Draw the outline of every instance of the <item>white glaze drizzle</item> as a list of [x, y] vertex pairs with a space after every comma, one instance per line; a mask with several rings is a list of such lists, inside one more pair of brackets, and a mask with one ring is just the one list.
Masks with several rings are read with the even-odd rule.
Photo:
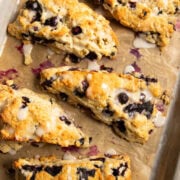
[[24, 107], [26, 108], [20, 108], [17, 115], [18, 120], [23, 121], [21, 120], [25, 120], [28, 114], [28, 107]]

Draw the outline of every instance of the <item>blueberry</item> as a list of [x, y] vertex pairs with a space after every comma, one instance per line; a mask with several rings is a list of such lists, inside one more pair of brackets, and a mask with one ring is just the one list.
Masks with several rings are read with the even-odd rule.
[[151, 134], [153, 131], [153, 129], [150, 129], [148, 133]]
[[87, 80], [83, 80], [85, 81], [82, 81], [82, 88], [84, 92], [88, 89], [89, 85], [89, 84]]
[[128, 169], [128, 165], [126, 161], [125, 164], [121, 164], [123, 165], [119, 167], [124, 167], [124, 168], [121, 173], [121, 174], [119, 175], [124, 176], [127, 169]]
[[126, 131], [126, 129], [125, 124], [123, 120], [119, 120], [121, 121], [117, 121], [116, 124], [117, 124], [117, 128], [123, 133], [127, 132]]
[[156, 83], [157, 81], [157, 79], [148, 77], [144, 77], [144, 81], [145, 80], [147, 84], [152, 83]]
[[30, 180], [35, 180], [36, 173], [42, 170], [44, 168], [41, 166], [33, 165], [35, 166], [31, 165], [24, 165], [23, 167], [22, 165], [22, 169], [26, 170], [27, 171], [33, 172], [31, 177]]
[[85, 93], [83, 92], [78, 88], [77, 87], [74, 91], [74, 94], [79, 97], [82, 98], [85, 96]]
[[42, 43], [43, 42], [42, 38], [38, 37], [34, 36], [36, 35], [31, 34], [30, 37], [31, 35], [31, 40], [34, 44], [35, 42]]
[[58, 20], [56, 16], [54, 17], [53, 17], [46, 19], [45, 23], [43, 24], [45, 25], [54, 27], [57, 26], [58, 22]]
[[74, 90], [74, 94], [79, 97], [81, 98], [85, 96], [86, 94], [86, 90], [88, 89], [89, 85], [88, 81], [87, 80], [83, 80], [85, 81], [82, 81], [81, 85], [82, 83], [82, 90], [81, 88], [77, 88]]
[[27, 0], [25, 7], [30, 10], [32, 10], [36, 12], [36, 15], [33, 17], [32, 22], [36, 21], [40, 21], [42, 13], [42, 8], [38, 1], [29, 0], [28, 2]]
[[22, 104], [24, 104], [20, 107], [22, 108], [26, 108], [28, 103], [30, 103], [30, 101], [28, 97], [23, 96], [22, 99]]
[[94, 52], [90, 52], [86, 55], [86, 59], [87, 58], [91, 60], [97, 59], [97, 54]]
[[115, 52], [111, 52], [111, 56], [115, 56], [116, 53]]
[[158, 13], [158, 15], [163, 14], [163, 11], [161, 9]]
[[122, 94], [121, 92], [118, 96], [118, 99], [121, 104], [126, 104], [128, 102], [129, 98], [127, 94], [122, 92]]
[[112, 67], [106, 67], [103, 65], [101, 65], [100, 68], [100, 70], [104, 70], [110, 73], [114, 70], [113, 69]]
[[59, 94], [62, 101], [67, 101], [68, 99], [68, 95], [62, 92], [59, 93], [61, 94]]
[[26, 8], [30, 10], [39, 11], [43, 12], [42, 11], [42, 8], [38, 1], [30, 0], [26, 2], [25, 7]]
[[[38, 37], [31, 33], [30, 35], [31, 39], [31, 40], [33, 44], [37, 42], [38, 43], [44, 43], [45, 44], [49, 43], [53, 43], [56, 41], [52, 39], [47, 39], [40, 37]], [[26, 39], [27, 39], [27, 38], [26, 37]]]
[[136, 2], [129, 2], [130, 7], [132, 8], [136, 8]]
[[153, 104], [149, 101], [148, 101], [144, 103], [144, 109], [148, 112], [152, 113], [153, 111]]
[[47, 78], [41, 85], [46, 91], [47, 89], [47, 87], [51, 87], [54, 80], [54, 78], [52, 77], [48, 80]]
[[125, 174], [126, 169], [127, 171], [128, 165], [126, 161], [125, 164], [123, 164], [121, 163], [119, 167], [115, 168], [112, 168], [112, 172], [113, 176], [117, 177], [118, 176], [124, 176]]
[[73, 27], [71, 31], [73, 35], [77, 35], [83, 32], [82, 31], [82, 30], [80, 26], [76, 26], [74, 27]]
[[94, 170], [89, 170], [88, 173], [89, 176], [94, 177], [95, 175], [95, 170], [93, 169]]
[[136, 111], [137, 111], [138, 107], [138, 106], [135, 102], [134, 104], [130, 104], [125, 107], [124, 110], [126, 112], [130, 113]]
[[29, 40], [29, 34], [23, 33], [20, 35], [25, 39]]
[[38, 31], [39, 28], [36, 26], [34, 26], [33, 29], [34, 31]]
[[147, 13], [146, 11], [143, 12], [144, 14], [143, 13], [144, 17], [148, 14]]
[[21, 107], [22, 109], [27, 107], [27, 105], [28, 104], [24, 103], [23, 104]]
[[179, 12], [179, 7], [176, 7], [175, 10], [175, 14]]
[[159, 81], [155, 78], [151, 78], [151, 82], [155, 83]]
[[30, 101], [28, 97], [22, 96], [23, 101], [27, 103], [30, 103]]
[[37, 11], [36, 14], [35, 16], [34, 14], [34, 18], [33, 16], [32, 22], [36, 21], [40, 21], [41, 19], [41, 15], [42, 13]]
[[150, 101], [146, 101], [148, 102], [139, 103], [135, 103], [127, 105], [124, 109], [124, 111], [129, 113], [130, 114], [134, 113], [135, 112], [142, 113], [142, 112], [148, 117], [146, 118], [150, 118], [151, 115], [153, 111], [154, 106], [153, 105]]
[[144, 110], [146, 111], [145, 114], [148, 119], [150, 118], [152, 113], [153, 113], [154, 106], [149, 100], [147, 103], [146, 101], [143, 105]]
[[110, 110], [110, 106], [108, 105], [103, 109], [102, 113], [106, 116], [110, 117], [114, 115], [114, 111]]
[[140, 101], [144, 102], [146, 98], [146, 95], [144, 93], [140, 93]]
[[117, 168], [113, 168], [112, 171], [113, 176], [119, 176], [119, 168], [115, 169]]
[[48, 166], [43, 169], [48, 173], [53, 176], [55, 176], [62, 171], [62, 166], [51, 166], [53, 167]]
[[77, 174], [79, 174], [79, 179], [89, 180], [87, 179], [89, 179], [88, 176], [94, 177], [95, 175], [95, 169], [90, 170], [83, 168], [78, 168], [77, 170]]
[[77, 57], [77, 56], [73, 54], [69, 54], [69, 59], [70, 59], [72, 63], [78, 63], [82, 60], [81, 59]]
[[81, 144], [82, 145], [83, 145], [85, 140], [86, 139], [83, 138], [79, 139], [79, 141]]
[[98, 6], [103, 4], [104, 2], [104, 0], [93, 0], [93, 4]]
[[36, 142], [31, 142], [31, 145], [34, 147], [39, 147], [39, 144]]
[[42, 170], [42, 166], [32, 165], [26, 165], [22, 166], [22, 170], [23, 169], [27, 171], [34, 172], [32, 171], [37, 172]]
[[127, 4], [121, 0], [117, 0], [119, 1], [117, 2], [123, 6], [125, 6]]
[[134, 110], [140, 113], [142, 113], [143, 110], [144, 112], [144, 110], [149, 113], [152, 114], [153, 110], [153, 103], [152, 105], [150, 101], [146, 101], [148, 102], [144, 102], [141, 104], [137, 104], [137, 108], [138, 109]]
[[23, 169], [27, 171], [33, 172], [31, 176], [30, 180], [35, 180], [36, 173], [42, 170], [44, 168], [41, 166], [33, 165], [35, 166], [31, 165], [25, 165], [21, 167], [23, 168], [21, 169]]
[[65, 124], [70, 125], [71, 123], [72, 122], [68, 120], [67, 117], [63, 116], [58, 117], [60, 118], [60, 120], [65, 122]]

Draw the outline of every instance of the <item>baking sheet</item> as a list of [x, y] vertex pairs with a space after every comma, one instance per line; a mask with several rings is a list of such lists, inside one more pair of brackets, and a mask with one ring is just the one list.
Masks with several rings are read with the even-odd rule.
[[180, 178], [180, 142], [178, 137], [180, 137], [180, 121], [179, 123], [180, 112], [178, 107], [180, 107], [180, 73], [176, 84], [175, 91], [176, 92], [175, 99], [171, 105], [171, 109], [167, 120], [168, 121], [166, 126], [164, 129], [163, 135], [161, 138], [158, 149], [158, 152], [155, 158], [155, 161], [151, 175], [151, 180], [157, 179], [160, 180], [168, 179], [179, 180]]
[[[138, 61], [130, 52], [130, 49], [133, 48], [132, 44], [135, 36], [132, 31], [121, 26], [116, 22], [112, 20], [111, 25], [118, 37], [120, 44], [116, 60], [110, 60], [104, 59], [98, 62], [100, 65], [104, 64], [113, 68], [115, 72], [123, 72], [124, 68], [135, 61], [142, 70], [143, 73], [147, 75], [152, 75], [158, 78], [160, 82], [165, 89], [169, 90], [170, 94], [174, 97], [173, 92], [178, 75], [180, 64], [180, 55], [179, 51], [180, 47], [180, 33], [175, 32], [168, 47], [167, 47], [161, 52], [158, 48], [152, 49], [139, 49], [142, 56]], [[100, 153], [106, 152], [109, 148], [113, 148], [119, 153], [123, 153], [127, 154], [131, 157], [132, 165], [132, 178], [135, 180], [145, 180], [150, 178], [152, 168], [157, 157], [158, 145], [162, 136], [163, 128], [159, 128], [152, 133], [152, 135], [147, 143], [143, 145], [135, 143], [130, 143], [122, 139], [115, 134], [113, 132], [111, 128], [95, 120], [86, 114], [82, 109], [78, 109], [72, 106], [62, 102], [59, 102], [70, 116], [74, 118], [75, 122], [81, 126], [84, 132], [93, 137], [92, 146], [96, 145]], [[12, 37], [8, 36], [6, 44], [2, 55], [0, 58], [0, 70], [6, 70], [10, 68], [14, 68], [18, 70], [18, 77], [14, 80], [19, 87], [24, 87], [29, 88], [37, 92], [42, 92], [39, 86], [38, 81], [34, 74], [32, 72], [32, 68], [37, 68], [39, 64], [48, 59], [56, 66], [60, 66], [64, 64], [64, 52], [60, 55], [54, 54], [49, 58], [49, 49], [46, 47], [38, 45], [34, 46], [32, 54], [33, 63], [31, 65], [27, 66], [23, 64], [23, 55], [15, 48], [21, 44], [19, 41]], [[61, 158], [64, 153], [60, 147], [55, 145], [43, 145], [40, 147], [35, 147], [30, 144], [24, 144], [24, 147], [14, 155], [5, 154], [0, 154], [0, 173], [0, 179], [12, 179], [12, 176], [8, 175], [7, 170], [11, 163], [16, 159], [20, 157], [32, 157], [40, 155], [49, 155], [53, 154]], [[83, 157], [88, 156], [89, 149], [81, 150], [71, 153], [80, 158]], [[85, 60], [79, 64], [75, 64], [75, 66], [82, 67], [87, 67], [88, 62]], [[102, 9], [94, 8], [98, 13], [102, 13]], [[7, 7], [1, 6], [0, 8], [9, 8]], [[175, 147], [179, 145], [176, 143]], [[104, 11], [103, 14], [107, 15]], [[164, 136], [165, 138], [165, 131]]]

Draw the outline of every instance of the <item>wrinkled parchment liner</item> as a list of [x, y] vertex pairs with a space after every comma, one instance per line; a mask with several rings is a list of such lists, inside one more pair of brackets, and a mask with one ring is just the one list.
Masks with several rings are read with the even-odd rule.
[[[103, 59], [97, 63], [104, 64], [107, 66], [113, 67], [115, 72], [121, 73], [126, 65], [132, 64], [135, 60], [141, 68], [143, 73], [147, 75], [152, 75], [158, 78], [163, 87], [168, 90], [172, 94], [177, 77], [180, 65], [180, 55], [179, 51], [180, 47], [180, 33], [175, 32], [168, 47], [165, 48], [161, 53], [158, 48], [154, 49], [139, 49], [142, 56], [138, 61], [136, 57], [129, 53], [130, 49], [134, 47], [132, 45], [134, 37], [134, 33], [130, 30], [124, 28], [114, 21], [112, 21], [111, 25], [117, 35], [120, 42], [119, 50], [116, 59], [112, 60]], [[75, 122], [81, 127], [84, 132], [93, 137], [92, 145], [96, 145], [101, 153], [106, 152], [109, 148], [113, 148], [119, 153], [123, 153], [127, 154], [131, 157], [132, 165], [132, 176], [134, 180], [144, 179], [143, 180], [149, 179], [151, 171], [155, 158], [159, 141], [162, 134], [162, 128], [156, 129], [152, 134], [148, 142], [143, 145], [134, 143], [130, 143], [122, 139], [115, 134], [113, 132], [111, 128], [95, 120], [81, 110], [62, 102], [59, 102], [70, 116], [74, 118]], [[31, 68], [38, 67], [39, 64], [47, 59], [48, 53], [48, 48], [43, 46], [37, 45], [34, 46], [32, 54], [33, 62], [30, 66], [25, 66], [23, 63], [23, 55], [17, 51], [15, 47], [20, 45], [20, 41], [8, 36], [7, 42], [3, 53], [0, 59], [0, 70], [5, 70], [10, 68], [14, 68], [18, 70], [19, 76], [15, 81], [19, 87], [24, 87], [29, 88], [38, 92], [42, 92], [39, 86], [38, 81], [34, 74], [32, 73]], [[5, 154], [7, 155], [0, 154], [0, 168], [4, 168], [0, 173], [0, 177], [7, 180], [13, 178], [6, 174], [6, 168], [9, 167], [12, 161], [20, 157], [32, 157], [42, 155], [56, 155], [61, 158], [64, 153], [59, 146], [51, 145], [45, 145], [41, 147], [35, 147], [29, 144], [27, 144], [15, 155]], [[64, 52], [61, 56], [55, 54], [50, 57], [50, 61], [57, 66], [63, 65]], [[73, 153], [76, 157], [85, 157], [90, 149], [82, 150], [82, 149], [77, 152]], [[78, 64], [70, 64], [72, 65], [82, 67], [87, 67], [87, 59]], [[101, 9], [95, 9], [101, 14]], [[103, 15], [107, 15], [104, 11]]]

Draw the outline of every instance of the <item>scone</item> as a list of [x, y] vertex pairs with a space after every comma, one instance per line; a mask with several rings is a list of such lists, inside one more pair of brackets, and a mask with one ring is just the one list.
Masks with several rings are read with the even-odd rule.
[[143, 0], [142, 2], [147, 4], [152, 10], [154, 7], [154, 10], [159, 10], [159, 14], [164, 13], [166, 13], [170, 15], [178, 14], [179, 12], [180, 5], [180, 1], [178, 0]]
[[36, 43], [44, 44], [50, 47], [58, 53], [61, 50], [79, 57], [82, 58], [86, 57], [90, 59], [99, 59], [103, 56], [112, 58], [116, 55], [117, 49], [118, 40], [115, 34], [112, 30], [110, 26], [108, 21], [102, 16], [98, 14], [91, 9], [83, 3], [78, 2], [78, 0], [28, 0], [24, 5], [19, 14], [15, 22], [14, 22], [8, 26], [8, 32], [12, 35], [19, 39], [26, 40]]
[[142, 75], [139, 77], [135, 77], [129, 74], [124, 74], [110, 73], [106, 71], [92, 71], [88, 70], [80, 69], [64, 66], [65, 67], [53, 68], [47, 69], [42, 71], [41, 76], [41, 86], [46, 90], [52, 93], [57, 94], [65, 99], [64, 97], [74, 104], [78, 104], [82, 105], [91, 110], [93, 115], [99, 120], [113, 127], [116, 132], [122, 137], [130, 141], [133, 141], [143, 143], [148, 140], [149, 137], [155, 126], [153, 122], [157, 117], [162, 116], [163, 118], [163, 113], [159, 112], [156, 107], [156, 103], [162, 100], [164, 103], [168, 103], [168, 97], [165, 92], [161, 89], [160, 85], [155, 78], [146, 77]]
[[75, 127], [73, 122], [67, 115], [59, 105], [47, 96], [38, 94], [27, 89], [14, 90], [9, 87], [5, 85], [0, 85], [0, 114], [3, 125], [2, 129], [0, 130], [0, 134], [4, 140], [14, 140], [20, 142], [42, 142], [60, 145], [60, 146], [65, 147], [70, 146], [85, 147], [89, 146], [89, 142], [91, 139], [84, 135], [84, 134], [79, 128]]
[[22, 176], [27, 180], [33, 179], [36, 180], [40, 180], [44, 179], [47, 180], [58, 179], [67, 180], [69, 179], [76, 180], [74, 179], [83, 180], [129, 180], [131, 179], [130, 158], [126, 155], [115, 155], [109, 157], [103, 156], [91, 157], [87, 159], [77, 160], [64, 160], [58, 159], [54, 157], [44, 157], [37, 159], [21, 159], [17, 160], [14, 164], [16, 171], [16, 180], [19, 180]]
[[120, 22], [123, 26], [130, 28], [136, 32], [140, 33], [142, 38], [146, 40], [151, 43], [155, 43], [157, 45], [161, 47], [166, 46], [169, 42], [173, 32], [174, 32], [174, 28], [175, 18], [171, 15], [177, 13], [180, 5], [180, 1], [178, 0], [144, 0], [140, 1], [126, 0], [104, 0], [102, 3], [105, 9], [109, 11], [116, 20]]

